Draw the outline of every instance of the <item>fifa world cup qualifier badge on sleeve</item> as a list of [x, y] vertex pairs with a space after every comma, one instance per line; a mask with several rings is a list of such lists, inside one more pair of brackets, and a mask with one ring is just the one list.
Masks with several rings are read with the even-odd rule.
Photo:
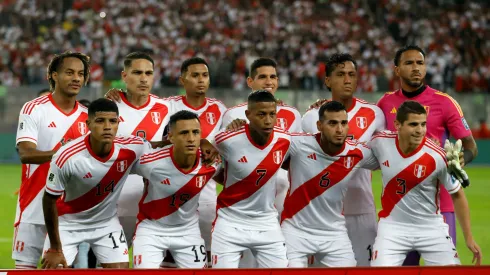
[[50, 173], [48, 177], [48, 184], [54, 185], [55, 178], [55, 174], [54, 173]]

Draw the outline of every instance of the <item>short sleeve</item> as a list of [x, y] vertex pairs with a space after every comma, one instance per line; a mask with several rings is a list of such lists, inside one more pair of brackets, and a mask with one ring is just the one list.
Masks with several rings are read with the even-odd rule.
[[376, 157], [370, 148], [367, 147], [369, 146], [364, 145], [360, 145], [358, 146], [362, 146], [365, 148], [362, 148], [363, 158], [360, 164], [360, 167], [365, 169], [372, 170], [376, 170], [380, 168], [378, 159]]
[[36, 144], [37, 145], [39, 125], [35, 118], [36, 113], [31, 113], [29, 114], [24, 111], [25, 105], [19, 116], [16, 139], [16, 145], [21, 142], [28, 141]]
[[59, 196], [63, 194], [65, 189], [65, 183], [67, 178], [64, 174], [64, 170], [68, 169], [69, 165], [70, 164], [66, 163], [65, 164], [62, 169], [58, 167], [55, 162], [54, 158], [50, 165], [50, 170], [49, 170], [46, 182], [46, 192], [52, 195]]
[[311, 109], [305, 113], [302, 119], [302, 128], [303, 132], [308, 133], [314, 134], [318, 132], [317, 125], [317, 121], [319, 120], [318, 111], [315, 107], [314, 109]]
[[447, 128], [452, 136], [456, 139], [460, 139], [472, 135], [471, 130], [467, 122], [464, 117], [463, 112], [461, 108], [457, 102], [450, 96], [446, 95], [448, 103], [449, 104], [445, 104], [445, 108], [444, 113], [446, 116], [446, 120], [445, 118]]
[[438, 177], [439, 182], [443, 185], [450, 195], [451, 194], [456, 193], [461, 187], [460, 183], [455, 177], [450, 174], [445, 163], [443, 163], [439, 172]]

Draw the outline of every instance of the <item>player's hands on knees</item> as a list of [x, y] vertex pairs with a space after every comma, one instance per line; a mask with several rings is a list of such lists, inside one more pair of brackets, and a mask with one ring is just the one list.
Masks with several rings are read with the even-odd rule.
[[479, 266], [481, 263], [482, 255], [481, 250], [477, 243], [472, 239], [466, 242], [466, 244], [469, 249], [473, 254], [473, 258], [472, 263], [473, 263], [477, 266]]
[[68, 266], [65, 258], [63, 252], [49, 249], [44, 255], [44, 256], [41, 262], [42, 266], [42, 269], [50, 269], [67, 268]]
[[236, 131], [242, 127], [243, 125], [247, 124], [247, 121], [242, 119], [236, 119], [232, 121], [226, 128], [227, 131]]
[[119, 93], [120, 92], [124, 92], [120, 89], [112, 88], [104, 95], [104, 97], [113, 101], [119, 102], [121, 101], [121, 97]]
[[317, 101], [311, 105], [310, 106], [309, 108], [311, 109], [312, 108], [317, 108], [321, 107], [324, 103], [328, 102], [328, 99], [317, 99]]
[[204, 164], [207, 166], [220, 161], [219, 154], [219, 153], [213, 145], [206, 139], [201, 139], [200, 147]]

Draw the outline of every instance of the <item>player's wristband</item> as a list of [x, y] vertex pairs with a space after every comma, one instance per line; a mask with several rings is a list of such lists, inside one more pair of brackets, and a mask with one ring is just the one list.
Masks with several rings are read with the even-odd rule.
[[464, 149], [463, 154], [463, 158], [465, 162], [465, 165], [469, 163], [473, 160], [474, 156], [472, 151], [468, 149]]
[[48, 253], [62, 253], [64, 252], [60, 249], [54, 249], [50, 248], [45, 252]]

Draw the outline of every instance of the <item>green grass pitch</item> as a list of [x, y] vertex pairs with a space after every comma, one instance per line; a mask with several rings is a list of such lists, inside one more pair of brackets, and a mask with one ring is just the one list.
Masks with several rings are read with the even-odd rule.
[[[468, 198], [471, 210], [472, 229], [475, 238], [482, 250], [483, 256], [483, 260], [482, 264], [490, 264], [490, 253], [490, 234], [487, 233], [490, 229], [490, 216], [488, 211], [490, 211], [490, 193], [487, 189], [488, 179], [490, 179], [490, 167], [468, 167], [467, 171], [472, 184], [469, 188], [465, 189], [466, 194]], [[13, 225], [15, 216], [16, 196], [14, 193], [20, 185], [20, 176], [21, 170], [20, 165], [0, 165], [0, 174], [2, 178], [2, 186], [0, 190], [0, 206], [2, 210], [0, 213], [0, 269], [14, 268], [14, 262], [11, 258], [13, 229]], [[462, 263], [466, 265], [471, 264], [472, 257], [469, 251], [466, 247], [464, 241], [460, 228], [458, 228], [457, 245], [457, 250], [461, 258]], [[373, 183], [374, 197], [379, 211], [379, 206], [381, 190], [381, 183], [379, 171], [373, 174]]]

